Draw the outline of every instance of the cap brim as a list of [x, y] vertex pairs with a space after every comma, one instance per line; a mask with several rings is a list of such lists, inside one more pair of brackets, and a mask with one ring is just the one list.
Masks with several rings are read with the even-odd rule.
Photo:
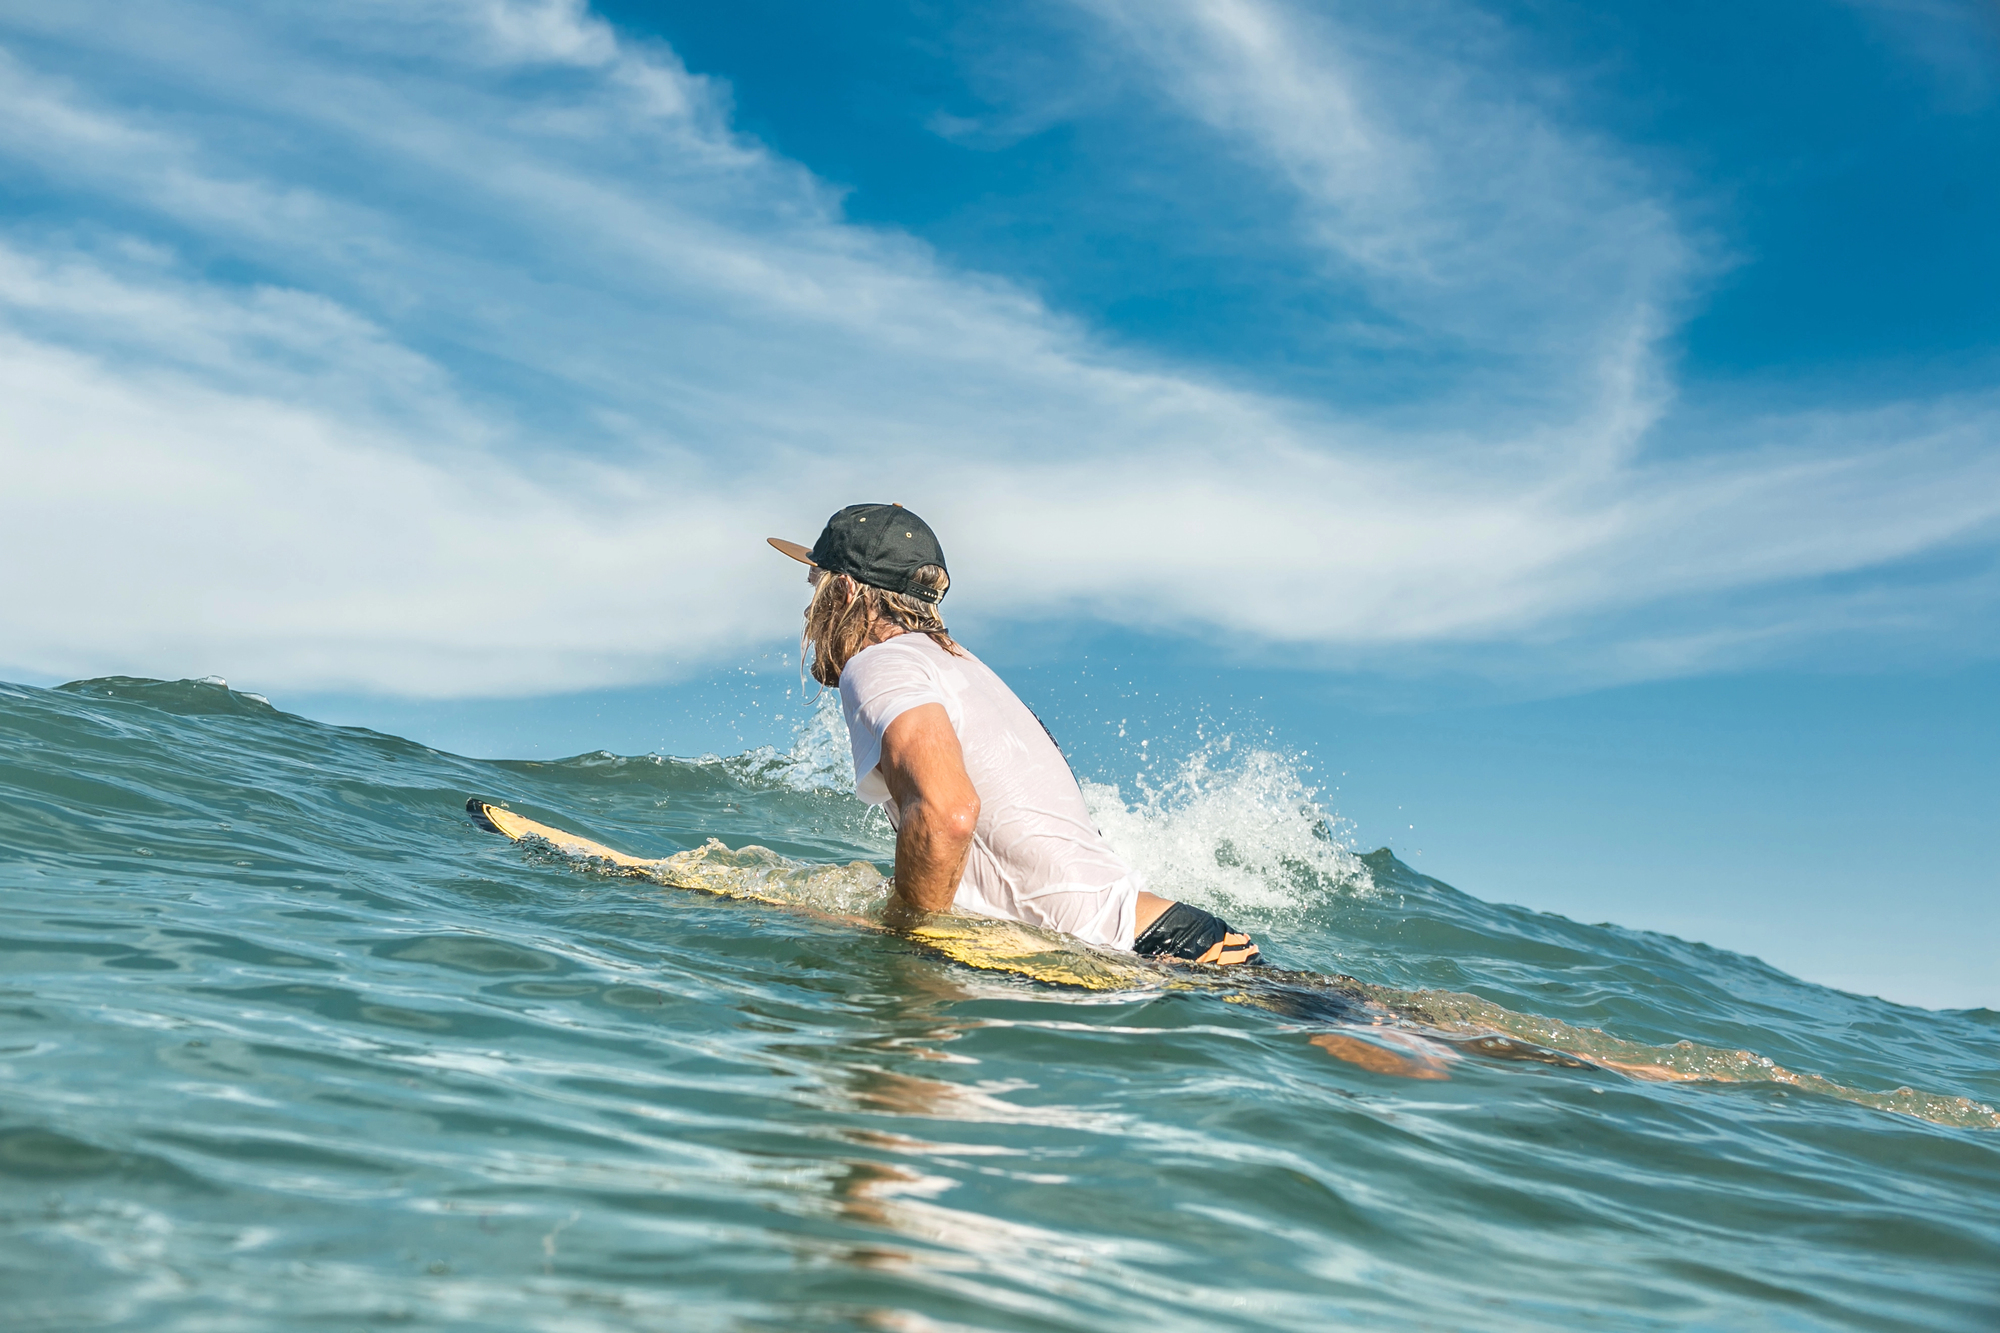
[[772, 537], [766, 539], [768, 544], [780, 552], [802, 563], [810, 565], [814, 564], [809, 547], [780, 538]]

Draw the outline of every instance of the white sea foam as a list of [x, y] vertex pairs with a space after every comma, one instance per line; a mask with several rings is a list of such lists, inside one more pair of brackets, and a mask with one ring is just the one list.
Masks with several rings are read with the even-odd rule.
[[1320, 806], [1297, 757], [1266, 749], [1235, 750], [1227, 737], [1209, 742], [1179, 763], [1168, 780], [1157, 786], [1142, 776], [1136, 800], [1128, 799], [1117, 785], [1083, 782], [1086, 800], [1101, 831], [1124, 858], [1145, 875], [1153, 892], [1205, 906], [1251, 911], [1265, 917], [1291, 911], [1328, 894], [1372, 893], [1375, 887], [1367, 867], [1345, 842], [1345, 822]]
[[790, 749], [782, 752], [771, 746], [762, 746], [726, 761], [715, 756], [704, 756], [696, 762], [715, 762], [744, 765], [757, 777], [801, 792], [850, 791], [853, 785], [852, 760], [848, 731], [841, 710], [838, 691], [829, 690], [819, 693], [810, 714], [797, 724]]
[[782, 779], [787, 785], [806, 790], [851, 789], [853, 782], [853, 761], [848, 728], [844, 722], [838, 690], [826, 690], [818, 696], [813, 712], [796, 729], [792, 747], [782, 760]]

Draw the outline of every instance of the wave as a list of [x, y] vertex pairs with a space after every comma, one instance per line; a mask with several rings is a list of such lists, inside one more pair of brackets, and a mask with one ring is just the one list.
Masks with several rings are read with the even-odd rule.
[[[789, 747], [733, 756], [583, 755], [551, 762], [469, 760], [378, 732], [322, 725], [216, 683], [112, 679], [0, 692], [0, 1135], [0, 1274], [18, 1327], [271, 1328], [384, 1319], [410, 1326], [623, 1329], [652, 1318], [694, 1327], [1303, 1328], [1981, 1327], [1995, 1307], [2000, 1179], [2000, 1014], [1927, 1012], [1813, 986], [1751, 959], [1686, 941], [1488, 903], [1353, 843], [1295, 757], [1217, 739], [1152, 783], [1086, 787], [1094, 817], [1157, 887], [1252, 922], [1283, 968], [1257, 974], [1142, 964], [1022, 931], [1004, 956], [974, 921], [927, 940], [855, 925], [878, 908], [892, 848], [885, 822], [847, 795], [845, 742], [824, 704]], [[472, 794], [675, 870], [638, 879], [483, 833], [463, 813]], [[990, 963], [1070, 966], [1078, 984], [1048, 985]], [[752, 888], [749, 901], [668, 886]]]
[[[1132, 985], [1214, 990], [1246, 1002], [1359, 1030], [1316, 1043], [1335, 1056], [1410, 1078], [1439, 1079], [1461, 1054], [1608, 1069], [1647, 1081], [1774, 1084], [1951, 1126], [2000, 1129], [2000, 1111], [1968, 1097], [1922, 1092], [1907, 1086], [1872, 1092], [1785, 1067], [1748, 1049], [1724, 1049], [1687, 1039], [1653, 1045], [1506, 1007], [1469, 993], [1370, 985], [1351, 977], [1259, 968], [1254, 976], [1217, 969], [1142, 964], [1048, 932], [947, 915], [928, 940], [959, 962], [1097, 989]], [[1105, 836], [1157, 891], [1268, 923], [1299, 920], [1327, 900], [1381, 895], [1371, 865], [1341, 840], [1339, 816], [1322, 808], [1295, 758], [1267, 748], [1238, 748], [1227, 734], [1209, 738], [1157, 783], [1140, 782], [1138, 801], [1127, 802], [1115, 784], [1082, 783], [1091, 812]], [[790, 859], [752, 842], [732, 849], [719, 840], [638, 866], [609, 864], [593, 849], [568, 849], [530, 838], [589, 867], [645, 876], [665, 886], [761, 900], [850, 920], [879, 919], [889, 894], [883, 870], [863, 860], [830, 866]], [[850, 747], [838, 705], [824, 695], [786, 753], [768, 747], [729, 760], [707, 755], [692, 763], [724, 766], [745, 781], [805, 793], [838, 792], [851, 785]], [[1407, 884], [1422, 878], [1381, 851], [1388, 882]], [[607, 755], [569, 761], [574, 764], [621, 762]]]

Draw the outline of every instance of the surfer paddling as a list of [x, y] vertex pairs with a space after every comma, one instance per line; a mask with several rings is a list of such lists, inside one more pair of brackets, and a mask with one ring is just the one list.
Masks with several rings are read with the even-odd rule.
[[858, 798], [884, 808], [897, 834], [891, 914], [906, 916], [950, 910], [1050, 927], [1090, 943], [1153, 956], [1224, 965], [1259, 961], [1257, 945], [1210, 913], [1154, 895], [1095, 828], [1067, 762], [1039, 720], [991, 670], [951, 638], [937, 608], [951, 583], [940, 546], [929, 525], [897, 504], [859, 504], [836, 512], [812, 547], [772, 537], [769, 544], [807, 566], [811, 593], [800, 650], [815, 680], [838, 689], [852, 744]]

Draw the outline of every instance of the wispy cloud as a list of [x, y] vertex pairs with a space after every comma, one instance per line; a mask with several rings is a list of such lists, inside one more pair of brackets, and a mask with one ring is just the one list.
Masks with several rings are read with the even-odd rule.
[[[1385, 328], [1474, 358], [1480, 373], [1443, 380], [1436, 412], [1369, 416], [1246, 390], [1221, 375], [1116, 350], [1005, 278], [954, 269], [907, 235], [846, 222], [835, 191], [731, 129], [726, 90], [562, 1], [111, 6], [80, 2], [0, 19], [0, 153], [39, 205], [13, 218], [0, 255], [0, 556], [31, 572], [0, 605], [0, 663], [40, 673], [219, 671], [270, 685], [437, 694], [526, 693], [651, 679], [790, 632], [800, 589], [757, 539], [812, 530], [831, 508], [863, 496], [908, 502], [946, 532], [960, 618], [1093, 614], [1118, 623], [1354, 655], [1536, 643], [1617, 672], [1690, 669], [1752, 641], [1722, 630], [1740, 599], [1991, 537], [2000, 508], [1999, 402], [1977, 399], [1732, 423], [1733, 445], [1675, 461], [1646, 452], [1673, 395], [1656, 347], [1701, 267], [1669, 204], [1611, 150], [1507, 94], [1490, 26], [1444, 49], [1249, 2], [1095, 7], [1197, 121], [1297, 191], [1303, 263], [1332, 264], [1368, 287]], [[1636, 656], [1628, 616], [1670, 606], [1679, 644], [1724, 645]], [[1847, 593], [1802, 588], [1789, 604], [1804, 635], [1838, 620], [1808, 610]]]
[[2000, 6], [1954, 0], [1847, 0], [1847, 4], [1868, 18], [1886, 34], [1927, 65], [1938, 79], [1941, 109], [1962, 114], [1990, 103], [2000, 84]]
[[[1155, 72], [1158, 96], [1290, 185], [1304, 258], [1365, 291], [1375, 310], [1375, 337], [1442, 363], [1458, 357], [1475, 370], [1463, 392], [1478, 399], [1483, 416], [1520, 402], [1542, 412], [1618, 411], [1662, 393], [1647, 377], [1652, 346], [1713, 260], [1686, 233], [1658, 188], [1609, 146], [1555, 118], [1550, 80], [1536, 76], [1494, 18], [1464, 4], [1298, 6], [1248, 0], [1076, 0]], [[1600, 438], [1631, 438], [1643, 416]]]

